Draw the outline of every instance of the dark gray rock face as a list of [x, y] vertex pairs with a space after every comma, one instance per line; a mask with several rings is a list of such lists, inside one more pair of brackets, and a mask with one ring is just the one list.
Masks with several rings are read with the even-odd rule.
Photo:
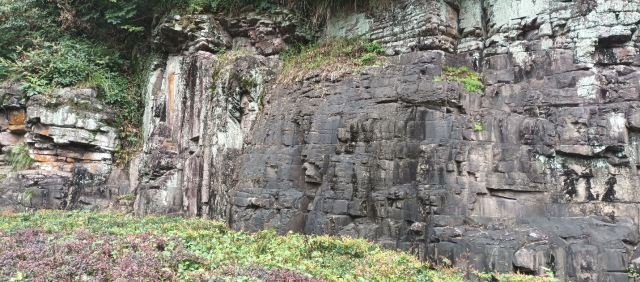
[[[324, 30], [324, 37], [359, 35], [383, 43], [389, 56], [387, 66], [364, 69], [361, 74], [326, 78], [313, 73], [290, 85], [280, 85], [273, 81], [281, 62], [276, 55], [295, 40], [311, 40], [315, 35], [298, 26], [293, 15], [282, 9], [272, 16], [250, 13], [234, 18], [197, 15], [169, 18], [158, 26], [155, 46], [171, 54], [151, 75], [145, 98], [144, 149], [132, 163], [128, 183], [126, 173], [111, 168], [111, 154], [119, 141], [110, 125], [114, 112], [32, 99], [27, 105], [15, 89], [2, 89], [4, 115], [0, 114], [0, 144], [6, 147], [26, 142], [39, 169], [8, 176], [0, 190], [0, 208], [102, 208], [124, 193], [136, 193], [135, 210], [137, 215], [158, 214], [207, 217], [226, 221], [233, 229], [253, 231], [264, 229], [367, 238], [390, 248], [399, 248], [436, 263], [446, 259], [475, 270], [543, 274], [548, 269], [565, 281], [630, 281], [626, 269], [640, 270], [640, 175], [640, 56], [638, 52], [640, 11], [637, 1], [467, 0], [398, 0], [383, 10], [332, 17]], [[468, 92], [460, 82], [434, 81], [445, 66], [465, 66], [484, 74], [485, 93]], [[62, 92], [96, 106], [88, 89]], [[124, 210], [134, 203], [117, 203]], [[28, 198], [24, 192], [36, 188]]]
[[[521, 272], [542, 275], [548, 268], [562, 279], [574, 281], [628, 281], [627, 266], [638, 268], [640, 212], [638, 141], [640, 137], [640, 101], [637, 34], [640, 11], [635, 1], [462, 1], [401, 1], [382, 11], [336, 17], [326, 27], [325, 36], [361, 35], [383, 43], [391, 56], [387, 66], [365, 69], [362, 74], [328, 79], [310, 75], [290, 86], [272, 83], [278, 59], [243, 54], [226, 59], [195, 48], [169, 58], [168, 64], [153, 76], [147, 101], [147, 143], [140, 157], [137, 214], [164, 213], [224, 219], [235, 229], [254, 231], [265, 229], [368, 238], [390, 248], [400, 248], [437, 263], [444, 258], [480, 271]], [[433, 82], [445, 66], [465, 66], [484, 73], [485, 95], [466, 91], [460, 82]], [[228, 34], [232, 43], [256, 54], [271, 55], [246, 37], [258, 20], [220, 20], [221, 34]], [[293, 26], [284, 32], [272, 36], [289, 39]]]
[[[632, 134], [623, 118], [635, 110], [637, 102], [556, 107], [533, 103], [548, 110], [547, 116], [535, 116], [513, 110], [496, 95], [481, 95], [463, 90], [463, 84], [454, 82], [433, 82], [433, 78], [449, 60], [439, 52], [416, 52], [392, 58], [389, 67], [368, 69], [365, 74], [336, 82], [310, 79], [296, 86], [279, 86], [267, 96], [263, 117], [256, 123], [243, 155], [238, 159], [237, 184], [231, 195], [230, 225], [237, 229], [254, 231], [271, 227], [283, 233], [291, 230], [314, 234], [346, 235], [374, 240], [389, 248], [400, 248], [432, 261], [467, 259], [476, 270], [543, 274], [545, 267], [553, 270], [557, 276], [576, 281], [617, 281], [626, 280], [626, 266], [639, 240], [638, 229], [637, 178], [627, 139]], [[560, 121], [579, 119], [584, 116], [585, 137], [598, 138], [599, 146], [581, 145], [579, 139], [564, 139], [567, 124]], [[524, 101], [537, 93], [531, 90], [522, 93]], [[482, 124], [482, 131], [475, 131], [475, 124]], [[568, 95], [576, 90], [565, 90]]]

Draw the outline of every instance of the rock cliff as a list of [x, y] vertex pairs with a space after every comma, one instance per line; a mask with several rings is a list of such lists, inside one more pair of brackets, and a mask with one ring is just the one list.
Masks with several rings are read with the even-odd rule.
[[[15, 87], [0, 89], [2, 100], [2, 111], [0, 115], [0, 143], [2, 147], [4, 166], [1, 165], [0, 208], [17, 211], [40, 208], [63, 209], [104, 209], [112, 205], [119, 195], [125, 195], [129, 189], [127, 177], [121, 170], [113, 167], [113, 153], [119, 145], [118, 131], [112, 126], [115, 122], [115, 112], [96, 98], [96, 91], [89, 89], [60, 89], [48, 95], [39, 95], [28, 98]], [[33, 164], [25, 170], [14, 171], [9, 165], [11, 158], [25, 157], [32, 159]], [[9, 153], [13, 148], [24, 148], [23, 155], [18, 154], [11, 157]]]
[[[640, 271], [640, 176], [640, 105], [639, 2], [634, 0], [592, 0], [570, 1], [534, 0], [398, 0], [381, 10], [332, 16], [320, 36], [359, 36], [382, 43], [389, 58], [386, 66], [366, 68], [360, 74], [324, 76], [314, 71], [295, 83], [276, 83], [275, 78], [282, 62], [277, 55], [295, 41], [309, 41], [319, 35], [301, 27], [291, 13], [281, 9], [270, 15], [247, 13], [234, 18], [200, 15], [168, 18], [158, 26], [155, 46], [168, 52], [167, 60], [157, 60], [145, 94], [144, 147], [126, 174], [110, 165], [118, 134], [109, 126], [112, 116], [109, 109], [92, 101], [91, 90], [63, 90], [52, 98], [33, 97], [25, 105], [11, 89], [3, 90], [4, 121], [0, 114], [2, 146], [26, 142], [38, 170], [12, 173], [0, 191], [0, 206], [62, 208], [104, 208], [127, 193], [136, 194], [134, 213], [199, 216], [226, 221], [233, 229], [253, 231], [264, 229], [368, 238], [386, 247], [403, 249], [429, 261], [449, 260], [480, 271], [544, 273], [547, 268], [566, 281], [629, 281], [628, 266]], [[445, 66], [466, 67], [484, 74], [485, 93], [465, 91], [462, 82], [434, 81]]]

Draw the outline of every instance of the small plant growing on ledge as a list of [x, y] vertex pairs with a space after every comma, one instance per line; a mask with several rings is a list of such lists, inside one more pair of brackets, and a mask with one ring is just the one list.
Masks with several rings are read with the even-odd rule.
[[480, 80], [480, 76], [476, 73], [468, 70], [468, 68], [464, 66], [457, 69], [455, 67], [445, 66], [442, 71], [442, 75], [435, 78], [434, 81], [456, 81], [464, 83], [464, 90], [479, 93], [480, 95], [484, 95], [484, 92], [482, 91], [485, 87]]
[[14, 171], [24, 170], [30, 167], [33, 161], [29, 154], [29, 149], [24, 145], [16, 145], [9, 149], [6, 155], [6, 163], [11, 166]]
[[308, 45], [296, 44], [292, 44], [289, 49], [281, 54], [284, 61], [284, 65], [278, 76], [278, 81], [288, 83], [295, 81], [314, 71], [319, 71], [319, 76], [328, 76], [359, 73], [364, 67], [373, 66], [381, 66], [385, 64], [384, 54], [385, 49], [381, 47], [379, 43], [366, 41], [356, 38], [343, 38], [341, 39], [332, 39], [316, 42]]
[[34, 193], [34, 190], [32, 189], [31, 189], [24, 191], [21, 196], [23, 197], [22, 198], [23, 204], [28, 205]]
[[477, 131], [482, 131], [483, 129], [481, 123], [476, 123], [474, 129], [474, 131], [479, 132]]
[[135, 200], [136, 196], [132, 194], [127, 194], [122, 196], [121, 196], [117, 199], [122, 200]]

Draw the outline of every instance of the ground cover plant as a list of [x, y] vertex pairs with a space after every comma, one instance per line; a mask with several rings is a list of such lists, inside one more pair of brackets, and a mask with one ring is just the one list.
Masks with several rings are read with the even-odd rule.
[[[7, 281], [464, 281], [464, 271], [445, 265], [432, 269], [428, 263], [423, 263], [407, 253], [383, 250], [378, 246], [361, 239], [309, 236], [292, 233], [279, 237], [274, 231], [268, 230], [253, 233], [235, 232], [226, 228], [223, 223], [201, 219], [187, 219], [150, 216], [141, 218], [127, 217], [122, 214], [72, 211], [39, 211], [34, 213], [0, 214], [0, 281]], [[484, 274], [484, 277], [516, 277], [521, 280], [503, 280], [508, 281], [553, 281], [546, 278], [521, 275]]]

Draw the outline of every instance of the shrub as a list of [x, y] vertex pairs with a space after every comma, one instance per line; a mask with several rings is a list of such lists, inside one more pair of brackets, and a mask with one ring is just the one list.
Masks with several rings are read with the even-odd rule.
[[[190, 277], [197, 281], [210, 281], [217, 277], [233, 277], [238, 276], [275, 279], [270, 281], [314, 281], [311, 277], [333, 281], [419, 281], [418, 276], [430, 272], [427, 266], [408, 254], [395, 251], [387, 251], [362, 239], [334, 238], [327, 236], [309, 236], [291, 233], [280, 237], [273, 231], [266, 230], [251, 234], [229, 230], [223, 223], [194, 218], [145, 217], [141, 218], [125, 217], [120, 214], [83, 212], [40, 211], [35, 213], [9, 214], [0, 214], [0, 238], [10, 238], [0, 241], [0, 280], [8, 280], [19, 272], [28, 277], [39, 275], [54, 280], [61, 275], [78, 279], [85, 276], [92, 281], [110, 275], [112, 281], [119, 277], [140, 277], [144, 281], [178, 280], [183, 281]], [[29, 271], [33, 266], [39, 269]], [[61, 252], [65, 256], [57, 258]]]
[[15, 145], [9, 149], [5, 157], [6, 159], [6, 163], [15, 171], [25, 170], [30, 167], [34, 160], [30, 156], [28, 147], [24, 145]]
[[94, 76], [119, 69], [125, 63], [119, 57], [119, 53], [88, 41], [65, 39], [58, 42], [34, 42], [38, 45], [27, 49], [18, 47], [10, 59], [0, 58], [0, 79], [4, 78], [13, 81], [22, 81], [22, 89], [30, 96], [44, 93], [55, 87], [64, 87], [76, 85]]
[[467, 91], [476, 92], [484, 95], [483, 89], [485, 87], [480, 80], [480, 76], [472, 71], [469, 71], [467, 67], [461, 67], [457, 69], [453, 67], [445, 66], [443, 69], [442, 75], [435, 78], [434, 81], [458, 81], [464, 83], [464, 90]]
[[25, 48], [31, 48], [35, 44], [32, 40], [38, 38], [48, 40], [60, 37], [62, 29], [54, 23], [58, 14], [54, 4], [48, 1], [28, 0], [0, 0], [0, 58], [10, 58], [15, 52], [16, 45]]

